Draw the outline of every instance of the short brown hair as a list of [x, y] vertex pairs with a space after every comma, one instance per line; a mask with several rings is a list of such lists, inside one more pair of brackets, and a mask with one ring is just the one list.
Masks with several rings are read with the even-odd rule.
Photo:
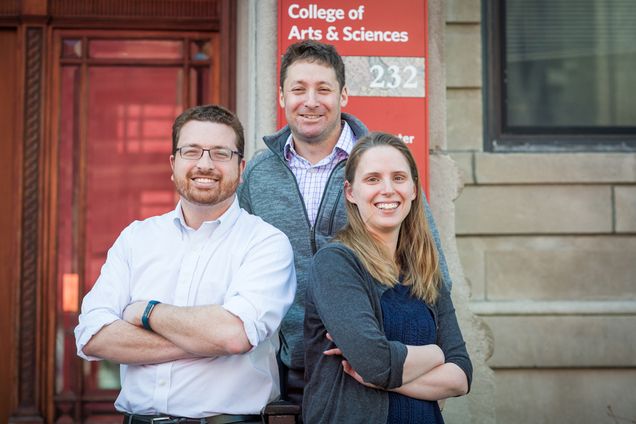
[[341, 57], [333, 45], [326, 44], [311, 40], [304, 40], [291, 45], [287, 49], [283, 56], [281, 61], [280, 78], [280, 87], [282, 88], [287, 75], [287, 69], [296, 62], [303, 62], [316, 63], [333, 68], [341, 91], [345, 85], [345, 66]]
[[210, 104], [211, 105], [202, 105], [193, 107], [181, 113], [175, 120], [172, 129], [172, 153], [175, 154], [177, 149], [181, 128], [188, 122], [193, 120], [205, 122], [209, 122], [223, 124], [232, 128], [236, 135], [236, 140], [237, 150], [242, 156], [244, 153], [244, 144], [245, 144], [243, 127], [240, 121], [236, 115], [222, 106]]

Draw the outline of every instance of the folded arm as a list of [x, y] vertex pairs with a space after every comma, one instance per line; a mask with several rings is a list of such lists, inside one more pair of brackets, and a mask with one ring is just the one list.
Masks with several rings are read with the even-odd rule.
[[[164, 340], [181, 350], [203, 356], [215, 356], [239, 354], [249, 351], [252, 347], [249, 341], [242, 320], [219, 305], [213, 305], [182, 307], [165, 304], [157, 304], [152, 311], [149, 321], [155, 336]], [[150, 334], [154, 334], [141, 328], [141, 318], [147, 305], [147, 301], [140, 301], [132, 304], [124, 310], [124, 318], [128, 324], [135, 327], [140, 331]]]
[[465, 395], [468, 391], [468, 381], [465, 372], [455, 364], [450, 362], [438, 366], [410, 382], [392, 390], [393, 391], [411, 397], [419, 399], [432, 401], [446, 399], [446, 398]]
[[181, 359], [193, 358], [198, 356], [182, 349], [163, 337], [130, 324], [122, 320], [117, 320], [105, 326], [94, 335], [90, 339], [83, 349], [84, 354], [89, 356], [108, 360], [122, 364], [150, 364], [161, 363]]
[[[190, 306], [178, 306], [162, 303], [156, 305], [150, 314], [149, 321], [152, 330], [185, 351], [204, 356], [234, 355], [247, 352], [266, 339], [274, 335], [294, 298], [296, 282], [291, 245], [283, 234], [272, 229], [255, 240], [250, 241], [251, 247], [233, 274], [221, 305], [214, 304]], [[141, 326], [141, 319], [149, 301], [139, 301], [128, 306], [124, 312], [124, 320], [136, 326]]]

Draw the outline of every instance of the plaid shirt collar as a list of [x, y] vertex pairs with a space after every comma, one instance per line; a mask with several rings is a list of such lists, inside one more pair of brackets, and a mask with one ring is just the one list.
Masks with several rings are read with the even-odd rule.
[[[335, 156], [346, 158], [348, 157], [355, 143], [355, 137], [350, 127], [347, 122], [342, 121], [342, 129], [338, 140], [331, 153], [313, 166], [315, 166], [331, 161]], [[289, 163], [294, 158], [309, 163], [308, 161], [297, 153], [294, 147], [292, 133], [288, 137], [284, 146], [284, 158]]]

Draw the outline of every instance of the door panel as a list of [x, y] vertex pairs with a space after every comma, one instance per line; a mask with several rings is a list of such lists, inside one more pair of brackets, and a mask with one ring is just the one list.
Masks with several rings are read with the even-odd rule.
[[[105, 361], [88, 363], [77, 359], [73, 331], [76, 324], [81, 299], [97, 279], [108, 250], [121, 231], [133, 221], [164, 213], [174, 208], [176, 199], [169, 162], [172, 147], [171, 126], [176, 116], [188, 106], [208, 102], [218, 89], [211, 79], [215, 74], [212, 64], [218, 51], [210, 50], [215, 34], [166, 33], [108, 32], [59, 31], [56, 35], [59, 57], [59, 86], [57, 226], [57, 279], [58, 283], [56, 361], [57, 367], [55, 388], [57, 421], [95, 422], [121, 422], [112, 405], [119, 388], [119, 366]], [[205, 55], [198, 46], [208, 46]]]

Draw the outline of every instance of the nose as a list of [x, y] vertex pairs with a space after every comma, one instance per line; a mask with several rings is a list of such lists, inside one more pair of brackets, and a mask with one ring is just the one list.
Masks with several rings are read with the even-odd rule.
[[307, 90], [305, 98], [305, 106], [313, 108], [318, 106], [317, 95], [316, 91], [314, 90]]
[[384, 194], [391, 194], [394, 192], [392, 179], [388, 178], [382, 181], [381, 193]]

